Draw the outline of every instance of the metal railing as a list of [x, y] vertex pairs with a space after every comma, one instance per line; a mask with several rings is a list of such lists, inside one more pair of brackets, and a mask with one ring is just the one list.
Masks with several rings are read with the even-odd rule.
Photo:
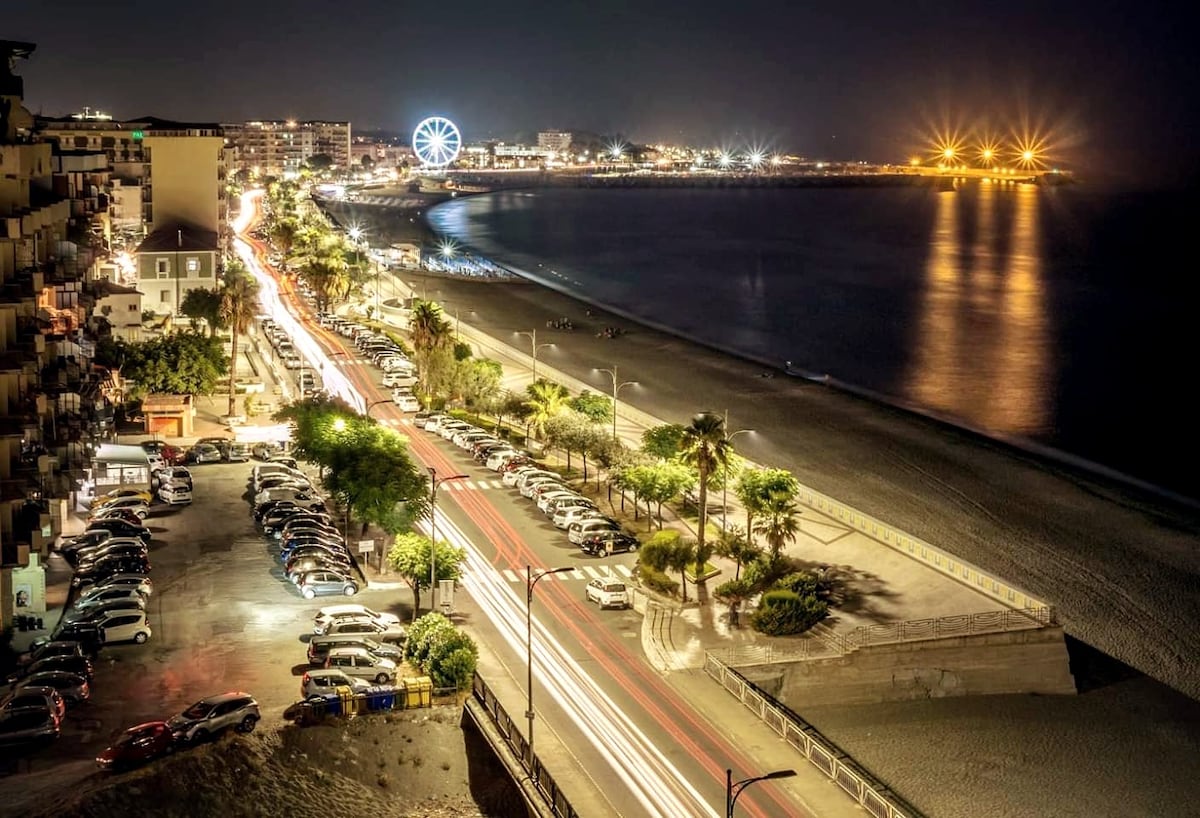
[[922, 814], [839, 748], [796, 714], [759, 689], [734, 670], [723, 663], [710, 652], [706, 654], [704, 669], [706, 673], [831, 780], [875, 818], [922, 818]]
[[530, 781], [536, 788], [553, 814], [562, 818], [579, 818], [578, 814], [571, 805], [565, 794], [558, 786], [549, 772], [535, 754], [530, 758], [528, 741], [483, 679], [477, 673], [473, 678], [472, 693], [476, 701], [486, 710], [498, 731], [528, 774]]
[[848, 632], [840, 634], [818, 626], [803, 636], [784, 645], [765, 644], [713, 650], [708, 653], [731, 667], [810, 660], [843, 656], [868, 646], [932, 640], [972, 635], [1042, 629], [1056, 624], [1054, 608], [1047, 606], [1034, 608], [997, 610], [872, 625], [860, 626]]

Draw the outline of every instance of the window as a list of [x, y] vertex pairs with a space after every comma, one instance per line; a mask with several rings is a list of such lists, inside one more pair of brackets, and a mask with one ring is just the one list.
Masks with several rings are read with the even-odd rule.
[[137, 312], [139, 308], [137, 304], [130, 303], [127, 308], [129, 312]]
[[170, 260], [167, 258], [159, 258], [155, 260], [155, 267], [156, 273], [159, 278], [164, 278], [169, 276], [170, 272]]
[[198, 257], [188, 257], [186, 261], [186, 271], [189, 276], [197, 275], [200, 271], [200, 261]]
[[160, 290], [160, 301], [164, 303], [171, 301], [171, 292], [168, 290]]

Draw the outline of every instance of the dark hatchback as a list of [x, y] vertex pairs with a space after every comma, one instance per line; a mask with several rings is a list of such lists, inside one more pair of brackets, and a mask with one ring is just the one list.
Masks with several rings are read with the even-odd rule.
[[620, 531], [606, 531], [590, 535], [584, 538], [580, 545], [581, 550], [591, 555], [600, 556], [611, 554], [637, 551], [640, 546], [640, 542], [637, 537]]

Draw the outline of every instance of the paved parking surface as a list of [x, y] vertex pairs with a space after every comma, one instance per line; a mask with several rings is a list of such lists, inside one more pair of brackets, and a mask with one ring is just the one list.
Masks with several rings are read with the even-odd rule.
[[[259, 700], [265, 726], [280, 722], [284, 708], [299, 698], [299, 676], [308, 668], [305, 652], [314, 612], [324, 605], [346, 601], [341, 596], [304, 600], [282, 576], [281, 567], [254, 525], [248, 502], [247, 479], [254, 463], [210, 464], [194, 467], [194, 504], [180, 508], [158, 506], [146, 522], [154, 534], [150, 547], [154, 592], [146, 609], [154, 635], [146, 645], [117, 645], [104, 648], [97, 659], [91, 702], [69, 712], [60, 741], [31, 757], [34, 771], [52, 764], [82, 775], [93, 769], [73, 762], [92, 760], [116, 733], [139, 722], [169, 717], [201, 697], [230, 690], [246, 690]], [[394, 590], [363, 591], [354, 600], [389, 611], [401, 592]], [[0, 790], [21, 785], [20, 777], [0, 779]]]

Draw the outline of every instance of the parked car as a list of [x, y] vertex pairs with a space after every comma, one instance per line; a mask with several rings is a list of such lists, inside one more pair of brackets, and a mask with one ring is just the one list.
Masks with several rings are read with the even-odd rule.
[[134, 510], [126, 508], [113, 508], [111, 509], [99, 509], [88, 516], [88, 522], [92, 522], [106, 520], [119, 520], [133, 524], [142, 525], [144, 518], [138, 515]]
[[188, 505], [192, 503], [192, 489], [185, 485], [180, 483], [167, 483], [160, 486], [158, 492], [158, 496], [161, 501], [169, 505], [175, 506], [182, 505]]
[[338, 620], [331, 622], [325, 632], [326, 636], [345, 634], [365, 635], [384, 643], [395, 644], [403, 644], [406, 639], [406, 631], [402, 628], [392, 626], [368, 619], [351, 619]]
[[585, 599], [597, 603], [600, 609], [609, 608], [628, 608], [631, 604], [630, 595], [624, 582], [614, 578], [598, 578], [590, 581], [585, 587]]
[[340, 573], [330, 570], [314, 570], [300, 575], [296, 584], [302, 596], [307, 599], [311, 599], [319, 595], [340, 594], [347, 596], [351, 596], [357, 593], [359, 589], [358, 583], [351, 578]]
[[31, 687], [49, 687], [57, 690], [69, 708], [76, 706], [85, 702], [90, 698], [90, 687], [86, 678], [74, 673], [58, 670], [49, 670], [27, 675], [17, 682], [13, 689], [13, 693]]
[[310, 670], [304, 673], [301, 680], [300, 694], [303, 699], [311, 696], [335, 692], [338, 687], [347, 687], [354, 691], [359, 692], [366, 690], [370, 687], [370, 683], [364, 679], [350, 676], [340, 669], [321, 668]]
[[90, 518], [96, 518], [114, 510], [126, 509], [132, 512], [140, 519], [145, 519], [149, 514], [149, 501], [142, 498], [139, 492], [139, 496], [129, 496], [116, 498], [91, 506]]
[[124, 731], [116, 741], [97, 756], [96, 763], [102, 769], [116, 771], [128, 769], [172, 753], [178, 744], [167, 722], [163, 721], [151, 721], [130, 728]]
[[137, 596], [124, 599], [112, 600], [99, 605], [82, 609], [73, 609], [64, 613], [63, 622], [94, 622], [98, 624], [118, 613], [129, 612], [139, 612], [145, 610], [145, 600]]
[[128, 499], [139, 500], [148, 506], [152, 501], [152, 495], [148, 490], [127, 487], [114, 489], [108, 492], [93, 497], [90, 504], [90, 508], [94, 509], [119, 500]]
[[153, 440], [151, 441], [145, 441], [138, 445], [149, 455], [154, 455], [161, 459], [165, 465], [173, 465], [177, 464], [182, 460], [183, 452], [177, 447], [166, 443], [162, 441]]
[[398, 665], [392, 660], [378, 656], [360, 647], [339, 647], [330, 650], [324, 667], [340, 669], [351, 676], [372, 680], [379, 685], [394, 682]]
[[581, 550], [588, 554], [596, 556], [604, 556], [618, 553], [633, 552], [637, 551], [640, 546], [640, 541], [636, 536], [620, 531], [605, 531], [586, 536], [580, 544]]
[[573, 499], [579, 497], [578, 493], [571, 489], [566, 488], [559, 490], [548, 490], [537, 493], [534, 498], [537, 506], [543, 513], [547, 512], [555, 501], [569, 499]]
[[311, 665], [323, 666], [330, 650], [339, 647], [356, 647], [363, 648], [378, 656], [390, 659], [399, 664], [404, 658], [403, 648], [394, 644], [387, 644], [362, 634], [334, 634], [321, 636], [314, 635], [309, 641], [307, 651], [308, 660]]
[[51, 742], [60, 736], [60, 719], [53, 712], [37, 709], [26, 709], [0, 715], [0, 747], [19, 747]]
[[314, 617], [314, 634], [322, 635], [330, 622], [340, 619], [349, 618], [359, 618], [368, 619], [386, 625], [391, 628], [399, 628], [401, 624], [400, 619], [397, 615], [387, 612], [380, 612], [363, 605], [355, 604], [342, 604], [323, 607]]
[[231, 728], [243, 733], [251, 733], [260, 718], [259, 705], [253, 697], [243, 692], [229, 692], [199, 700], [181, 713], [168, 720], [167, 725], [177, 740], [198, 744]]
[[99, 589], [118, 587], [133, 587], [144, 596], [150, 596], [153, 592], [153, 583], [149, 577], [139, 573], [132, 573], [128, 574], [117, 574], [111, 575], [97, 582], [88, 589], [85, 594], [91, 593]]
[[135, 585], [118, 585], [110, 587], [94, 587], [81, 594], [72, 606], [71, 610], [82, 611], [93, 609], [114, 601], [135, 600], [144, 602], [145, 597]]
[[159, 482], [160, 487], [167, 484], [184, 485], [189, 491], [194, 489], [192, 473], [189, 469], [183, 466], [173, 466], [155, 471], [155, 476]]
[[101, 530], [110, 532], [112, 536], [129, 537], [138, 537], [148, 543], [152, 536], [150, 530], [145, 526], [118, 519], [109, 518], [89, 523], [84, 532]]
[[186, 462], [190, 464], [199, 464], [217, 462], [221, 462], [223, 458], [220, 449], [211, 444], [207, 444], [197, 443], [187, 451]]
[[151, 567], [148, 559], [144, 557], [128, 556], [113, 556], [102, 559], [90, 564], [86, 569], [76, 570], [72, 578], [72, 586], [79, 587], [94, 584], [112, 575], [136, 573], [149, 574]]
[[69, 640], [62, 640], [58, 641], [50, 640], [31, 646], [30, 650], [22, 654], [18, 659], [18, 666], [27, 666], [41, 659], [56, 656], [85, 656], [83, 648], [80, 642]]
[[43, 710], [53, 713], [60, 719], [64, 717], [66, 708], [65, 702], [57, 690], [51, 687], [27, 686], [0, 699], [0, 716], [16, 711], [27, 710]]
[[16, 683], [29, 676], [48, 671], [63, 671], [76, 674], [90, 681], [93, 679], [94, 673], [92, 662], [87, 657], [80, 655], [58, 655], [41, 658], [22, 668], [7, 678], [7, 683], [11, 685]]
[[415, 396], [410, 393], [406, 394], [398, 394], [393, 392], [393, 402], [401, 411], [407, 413], [416, 412], [421, 409], [421, 403]]
[[95, 548], [78, 554], [76, 566], [76, 570], [86, 570], [95, 563], [105, 559], [119, 557], [137, 557], [148, 558], [148, 550], [146, 545], [138, 539], [114, 538]]
[[230, 462], [248, 462], [251, 458], [251, 448], [248, 443], [234, 442], [229, 446], [225, 455], [225, 459]]
[[78, 622], [74, 623], [59, 623], [48, 637], [42, 637], [35, 641], [31, 647], [35, 649], [42, 644], [53, 641], [73, 641], [80, 644], [81, 652], [85, 654], [92, 654], [96, 653], [101, 643], [99, 628], [94, 622]]
[[620, 531], [619, 524], [608, 518], [598, 517], [600, 518], [585, 518], [571, 523], [567, 528], [569, 541], [573, 544], [578, 545], [582, 544], [583, 540], [590, 535], [606, 531]]
[[109, 617], [97, 622], [101, 643], [105, 644], [130, 641], [140, 644], [146, 643], [152, 634], [151, 623], [147, 618], [144, 611], [113, 611]]
[[57, 547], [60, 554], [70, 561], [80, 550], [98, 545], [114, 536], [111, 531], [104, 529], [98, 529], [83, 533], [79, 535], [62, 539]]

